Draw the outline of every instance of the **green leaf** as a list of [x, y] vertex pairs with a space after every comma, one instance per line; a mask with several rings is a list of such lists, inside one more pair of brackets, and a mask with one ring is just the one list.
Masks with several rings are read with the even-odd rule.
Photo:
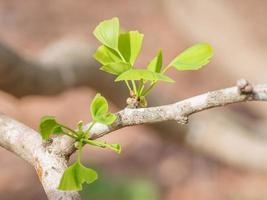
[[115, 50], [118, 50], [119, 29], [119, 19], [116, 17], [109, 20], [105, 20], [100, 23], [95, 29], [93, 33], [96, 38], [103, 44]]
[[119, 62], [117, 63], [112, 63], [105, 65], [100, 68], [101, 70], [115, 75], [119, 75], [128, 70], [131, 69], [131, 65], [127, 63]]
[[91, 104], [91, 114], [93, 118], [99, 116], [101, 116], [107, 113], [108, 111], [108, 104], [105, 98], [98, 93], [94, 98]]
[[72, 165], [66, 169], [60, 181], [60, 183], [58, 187], [59, 190], [63, 190], [67, 191], [72, 190], [78, 191], [82, 190], [82, 184], [86, 182], [87, 183], [89, 184], [95, 181], [98, 177], [97, 172], [92, 169], [86, 167], [81, 164], [79, 160]]
[[179, 55], [171, 62], [169, 66], [173, 66], [178, 70], [195, 70], [199, 69], [204, 65], [208, 63], [210, 58], [213, 56], [213, 51], [212, 46], [206, 43], [199, 43], [201, 44], [197, 44], [189, 48], [184, 51]]
[[56, 122], [55, 117], [51, 116], [44, 116], [43, 118], [42, 116], [39, 126], [39, 131], [41, 135], [44, 140], [47, 140], [51, 134], [59, 134], [63, 132], [61, 125]]
[[110, 64], [111, 63], [115, 63], [122, 62], [121, 58], [120, 57], [117, 52], [110, 48], [103, 45], [101, 45], [96, 51], [94, 55], [93, 56], [97, 61], [104, 65]]
[[84, 140], [84, 142], [86, 142], [88, 144], [99, 147], [104, 148], [108, 148], [118, 153], [122, 152], [121, 151], [121, 145], [119, 144], [108, 144], [105, 142], [98, 141], [94, 140]]
[[160, 50], [157, 55], [158, 56], [154, 57], [147, 67], [148, 70], [155, 72], [160, 73], [162, 66], [162, 51]]
[[108, 125], [113, 123], [116, 119], [116, 115], [112, 114], [113, 113], [108, 113], [108, 104], [105, 98], [98, 93], [94, 98], [91, 104], [90, 109], [93, 120], [96, 122], [102, 123]]
[[115, 81], [132, 80], [139, 80], [144, 79], [142, 80], [158, 81], [175, 82], [171, 78], [165, 75], [158, 73], [143, 69], [131, 69], [123, 73], [115, 79]]
[[106, 114], [99, 116], [95, 117], [95, 121], [96, 121], [103, 124], [109, 125], [113, 123], [116, 119], [116, 115], [111, 113], [106, 113]]
[[137, 31], [129, 31], [131, 32], [121, 33], [119, 36], [119, 50], [126, 61], [133, 65], [139, 54], [142, 46], [142, 43], [144, 35], [140, 33]]

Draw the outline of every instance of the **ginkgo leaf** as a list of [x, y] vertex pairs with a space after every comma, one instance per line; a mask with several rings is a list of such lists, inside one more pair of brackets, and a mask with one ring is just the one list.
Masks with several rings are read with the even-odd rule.
[[131, 69], [131, 65], [127, 63], [119, 62], [117, 63], [112, 63], [105, 65], [100, 68], [100, 70], [107, 72], [114, 75], [119, 75], [128, 70]]
[[61, 125], [57, 123], [57, 122], [53, 116], [45, 116], [41, 118], [39, 126], [39, 131], [43, 139], [46, 140], [50, 137], [50, 135], [54, 134], [58, 134], [63, 133], [62, 128], [61, 130]]
[[93, 33], [96, 38], [103, 44], [115, 50], [119, 49], [118, 48], [119, 30], [119, 19], [116, 17], [111, 19], [102, 21], [95, 29]]
[[116, 120], [116, 115], [113, 114], [108, 112], [108, 104], [105, 98], [98, 93], [94, 98], [91, 104], [90, 109], [93, 120], [96, 122], [102, 123], [108, 125], [112, 123]]
[[131, 32], [121, 33], [119, 36], [119, 42], [118, 46], [119, 50], [126, 61], [133, 65], [139, 54], [142, 46], [142, 43], [144, 35], [140, 33], [137, 31], [129, 31]]
[[115, 63], [122, 62], [122, 60], [116, 51], [106, 46], [102, 45], [96, 50], [96, 51], [94, 55], [93, 56], [97, 61], [104, 65], [110, 64], [111, 63]]
[[197, 44], [187, 49], [177, 56], [169, 65], [169, 66], [173, 66], [178, 70], [195, 70], [199, 69], [204, 65], [208, 63], [213, 54], [213, 51], [212, 46], [206, 43], [199, 43], [201, 44]]
[[112, 113], [105, 113], [107, 114], [100, 115], [95, 117], [94, 120], [97, 122], [108, 125], [112, 124], [116, 119], [116, 115]]
[[105, 98], [98, 93], [97, 95], [96, 93], [96, 95], [91, 103], [91, 107], [90, 108], [92, 117], [95, 118], [95, 117], [103, 115], [107, 113], [108, 111], [108, 104]]
[[59, 190], [69, 191], [71, 190], [78, 191], [82, 190], [82, 185], [83, 183], [87, 183], [89, 184], [97, 180], [98, 176], [96, 171], [92, 169], [86, 167], [81, 164], [79, 160], [66, 169], [60, 181], [60, 183], [58, 187]]
[[157, 56], [154, 57], [151, 61], [147, 67], [148, 70], [155, 72], [160, 73], [162, 66], [162, 51], [160, 50], [157, 55]]
[[139, 80], [143, 79], [144, 80], [157, 81], [174, 82], [171, 78], [165, 75], [158, 73], [143, 69], [131, 69], [123, 73], [115, 79], [115, 81], [132, 80]]

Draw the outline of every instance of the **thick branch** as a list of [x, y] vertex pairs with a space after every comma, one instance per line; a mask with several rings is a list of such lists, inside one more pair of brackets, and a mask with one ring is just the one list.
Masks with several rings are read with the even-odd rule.
[[47, 147], [44, 145], [40, 136], [37, 132], [14, 120], [9, 118], [1, 113], [0, 116], [0, 146], [14, 153], [25, 160], [29, 162], [35, 169], [46, 193], [49, 200], [56, 200], [60, 199], [73, 200], [79, 200], [80, 198], [79, 194], [75, 192], [63, 192], [56, 189], [58, 185], [61, 177], [63, 173], [67, 166], [67, 161], [66, 156], [71, 149], [66, 148], [65, 140], [55, 140], [52, 145], [47, 145], [50, 147]]

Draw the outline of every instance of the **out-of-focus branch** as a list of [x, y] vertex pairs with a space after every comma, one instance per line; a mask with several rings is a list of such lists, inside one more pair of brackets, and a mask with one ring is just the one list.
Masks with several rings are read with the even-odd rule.
[[[104, 73], [99, 72], [99, 65], [91, 57], [94, 49], [80, 42], [70, 42], [66, 41], [60, 42], [46, 48], [38, 59], [33, 60], [20, 55], [4, 44], [0, 42], [0, 89], [17, 97], [22, 97], [28, 95], [45, 95], [56, 94], [70, 88], [80, 86], [88, 86], [104, 92], [106, 97], [116, 101], [111, 93], [111, 88], [106, 87], [115, 78]], [[121, 94], [125, 94], [126, 90], [119, 83], [114, 86], [114, 91], [119, 90]]]

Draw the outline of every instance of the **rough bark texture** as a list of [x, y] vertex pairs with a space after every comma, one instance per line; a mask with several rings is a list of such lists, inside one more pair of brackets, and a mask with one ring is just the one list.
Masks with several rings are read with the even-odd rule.
[[68, 155], [71, 149], [69, 145], [64, 142], [66, 141], [59, 138], [57, 138], [51, 145], [43, 143], [42, 139], [38, 133], [32, 129], [0, 113], [0, 145], [4, 148], [14, 153], [25, 160], [29, 162], [35, 169], [40, 180], [47, 195], [48, 199], [55, 200], [63, 199], [70, 200], [79, 200], [80, 198], [78, 192], [64, 192], [57, 190], [57, 188], [60, 179], [64, 171], [67, 166]]
[[[69, 156], [75, 151], [72, 140], [64, 136], [53, 138], [51, 141], [44, 143], [38, 133], [22, 124], [1, 114], [0, 117], [0, 146], [16, 154], [27, 161], [34, 166], [46, 193], [49, 200], [64, 199], [80, 199], [79, 193], [73, 192], [62, 192], [56, 189], [63, 173], [66, 167]], [[117, 120], [110, 126], [98, 124], [92, 128], [92, 140], [123, 127], [147, 123], [153, 123], [171, 120], [175, 120], [179, 123], [187, 123], [188, 118], [191, 114], [215, 107], [223, 106], [229, 104], [248, 101], [267, 101], [267, 85], [257, 85], [253, 87], [246, 81], [243, 80], [238, 82], [237, 86], [211, 92], [190, 98], [173, 104], [155, 107], [136, 109], [131, 109], [127, 108], [117, 113]]]

